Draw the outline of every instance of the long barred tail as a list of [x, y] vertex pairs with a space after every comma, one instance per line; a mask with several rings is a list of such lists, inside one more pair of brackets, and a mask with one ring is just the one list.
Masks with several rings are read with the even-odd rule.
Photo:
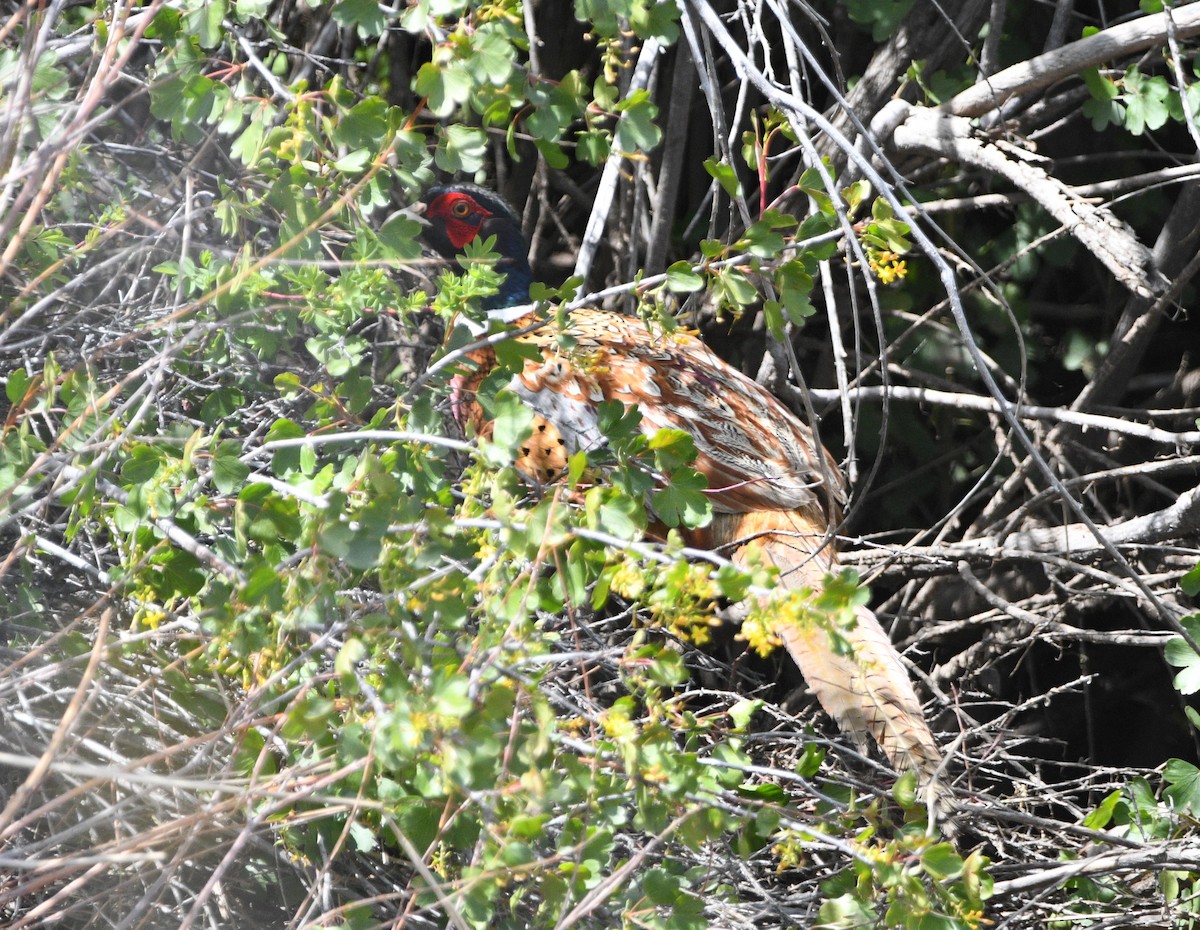
[[[931, 732], [902, 660], [873, 613], [867, 607], [858, 607], [854, 625], [837, 631], [851, 646], [850, 652], [836, 652], [830, 630], [822, 623], [781, 621], [776, 631], [820, 703], [843, 730], [862, 743], [868, 735], [876, 741], [897, 771], [915, 770], [925, 798], [936, 814], [948, 814], [953, 797], [942, 781], [943, 755]], [[783, 583], [794, 590], [805, 586], [819, 589], [826, 573], [836, 566], [836, 552], [826, 538], [826, 519], [816, 504], [811, 510], [718, 515], [709, 531], [710, 541], [719, 546], [738, 540], [750, 540], [733, 554], [735, 562], [744, 562], [751, 547], [758, 546], [764, 559], [779, 569]], [[949, 834], [951, 825], [943, 823], [943, 831]]]

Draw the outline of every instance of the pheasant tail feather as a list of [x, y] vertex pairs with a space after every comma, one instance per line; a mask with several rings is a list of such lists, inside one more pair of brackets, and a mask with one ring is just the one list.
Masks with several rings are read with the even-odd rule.
[[[830, 629], [819, 623], [781, 622], [776, 631], [822, 706], [846, 733], [863, 743], [869, 733], [898, 771], [915, 770], [927, 801], [945, 814], [951, 797], [940, 781], [943, 756], [924, 718], [923, 710], [898, 653], [871, 610], [858, 606], [854, 625], [837, 631], [850, 645], [849, 652], [836, 652]], [[763, 560], [779, 569], [782, 582], [787, 588], [820, 587], [826, 573], [836, 567], [836, 553], [826, 534], [827, 521], [817, 504], [810, 508], [787, 512], [766, 512], [718, 516], [714, 523], [717, 535], [726, 535], [726, 544], [737, 538], [745, 542], [732, 558], [743, 563], [751, 547], [757, 546]]]

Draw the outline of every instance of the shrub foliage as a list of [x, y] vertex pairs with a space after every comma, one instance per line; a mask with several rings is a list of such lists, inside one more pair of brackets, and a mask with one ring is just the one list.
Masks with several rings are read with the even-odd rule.
[[[6, 926], [535, 927], [983, 927], [1194, 919], [1200, 792], [1190, 695], [1197, 690], [1200, 499], [1192, 278], [1197, 270], [1198, 16], [1190, 4], [1105, 4], [822, 2], [407, 0], [29, 3], [0, 26], [0, 369], [6, 394], [0, 440], [0, 721], [0, 919]], [[606, 450], [574, 459], [561, 484], [533, 489], [512, 468], [531, 416], [503, 387], [523, 348], [496, 334], [500, 371], [482, 387], [496, 427], [487, 441], [461, 435], [450, 414], [449, 388], [472, 338], [459, 326], [498, 285], [484, 245], [457, 268], [429, 260], [408, 206], [430, 182], [451, 177], [489, 182], [522, 210], [539, 279], [535, 298], [555, 314], [587, 302], [706, 332], [714, 347], [820, 426], [853, 481], [848, 556], [919, 670], [963, 806], [957, 847], [927, 823], [911, 782], [845, 744], [801, 699], [754, 612], [738, 634], [714, 618], [770, 575], [645, 537], [648, 504], [669, 527], [704, 522], [709, 508], [685, 433], [639, 434], [636, 410], [605, 410]], [[867, 596], [853, 574], [829, 581], [818, 608], [834, 613]]]

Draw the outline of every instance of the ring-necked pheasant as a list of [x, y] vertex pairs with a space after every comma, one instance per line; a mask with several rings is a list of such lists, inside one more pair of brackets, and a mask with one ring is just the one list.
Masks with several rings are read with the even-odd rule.
[[[838, 561], [833, 531], [839, 521], [845, 486], [835, 461], [814, 439], [811, 431], [764, 388], [720, 359], [692, 334], [656, 332], [637, 319], [599, 310], [577, 309], [569, 313], [569, 333], [576, 347], [566, 352], [552, 327], [539, 328], [518, 338], [541, 349], [541, 360], [529, 360], [509, 385], [535, 413], [535, 431], [516, 462], [519, 470], [543, 483], [561, 473], [571, 453], [603, 443], [596, 406], [607, 399], [638, 407], [645, 434], [669, 427], [689, 432], [698, 451], [694, 467], [706, 477], [714, 516], [709, 526], [682, 534], [691, 546], [732, 553], [734, 563], [744, 563], [753, 547], [766, 564], [777, 566], [784, 586], [818, 588]], [[828, 630], [817, 624], [780, 623], [777, 633], [822, 705], [844, 730], [859, 739], [871, 733], [897, 770], [914, 769], [929, 798], [943, 806], [947, 796], [938, 781], [942, 758], [898, 653], [870, 610], [859, 607], [854, 626], [840, 631], [852, 647], [852, 655], [837, 654]], [[442, 257], [454, 259], [475, 239], [496, 236], [497, 270], [506, 275], [498, 294], [484, 304], [490, 315], [522, 326], [537, 320], [532, 312], [513, 309], [528, 303], [532, 275], [519, 219], [502, 199], [480, 186], [463, 184], [431, 188], [414, 209], [428, 224], [424, 238]], [[480, 349], [471, 355], [476, 371], [456, 379], [451, 391], [454, 416], [483, 436], [492, 428], [474, 394], [495, 363], [494, 352]]]

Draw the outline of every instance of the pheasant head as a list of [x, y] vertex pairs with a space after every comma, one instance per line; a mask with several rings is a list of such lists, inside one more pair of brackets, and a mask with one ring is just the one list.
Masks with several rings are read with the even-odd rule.
[[500, 256], [496, 270], [505, 276], [498, 293], [484, 301], [484, 308], [490, 311], [527, 303], [533, 276], [527, 257], [527, 246], [518, 217], [509, 205], [493, 192], [479, 186], [464, 183], [433, 187], [426, 192], [415, 209], [428, 223], [423, 237], [430, 247], [447, 259], [453, 259], [462, 253], [469, 243], [496, 236], [494, 250]]

